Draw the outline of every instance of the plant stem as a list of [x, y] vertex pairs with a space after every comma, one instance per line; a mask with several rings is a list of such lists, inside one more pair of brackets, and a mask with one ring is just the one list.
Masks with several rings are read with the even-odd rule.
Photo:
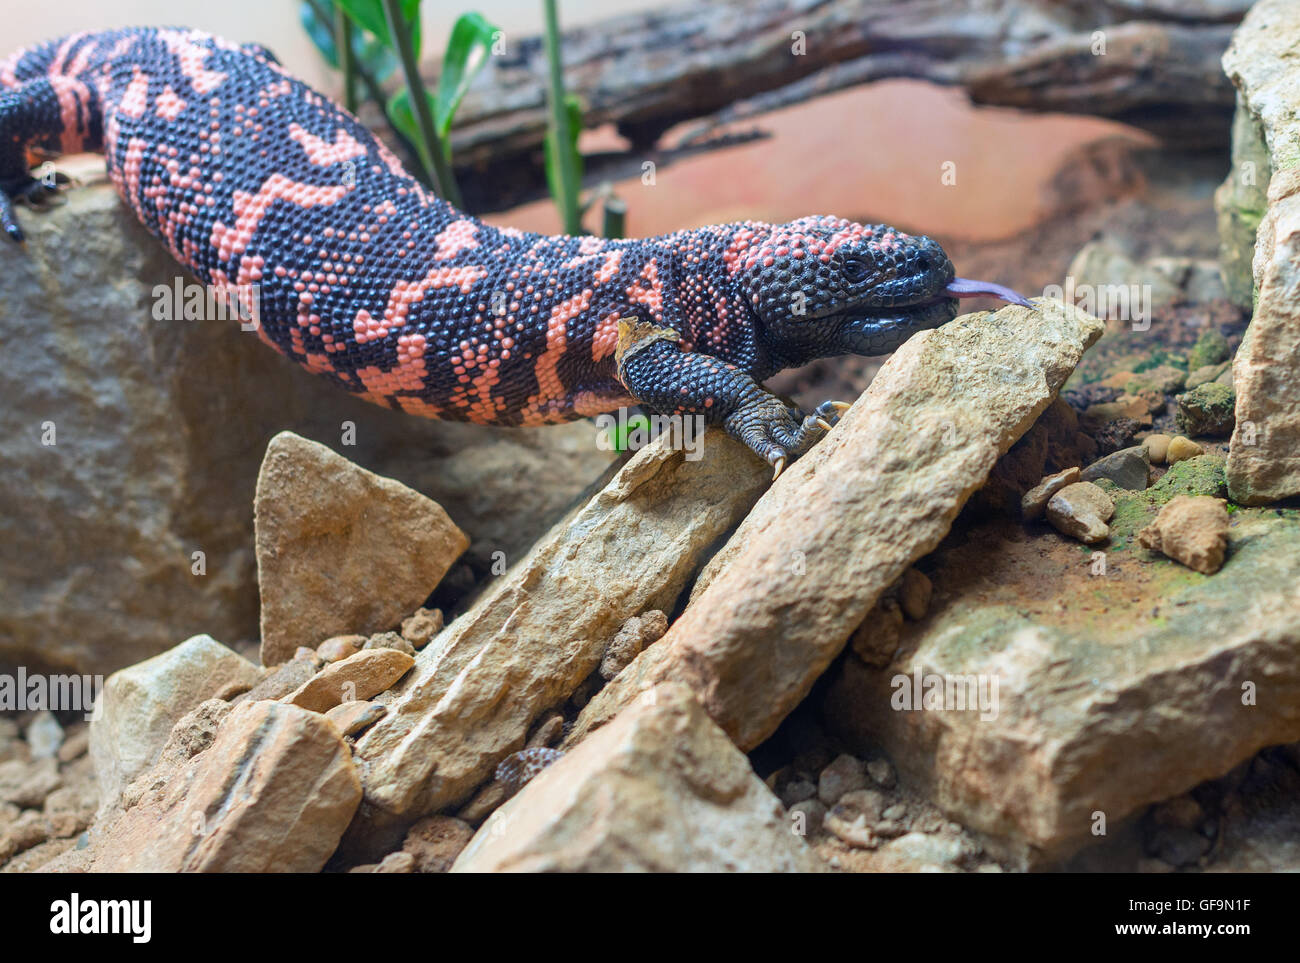
[[[379, 83], [362, 62], [354, 60], [354, 67], [357, 77], [366, 91], [366, 97], [378, 106], [387, 128], [409, 158], [418, 159], [418, 151], [408, 138], [392, 123], [384, 109], [386, 97]], [[305, 0], [313, 9], [318, 19], [323, 23], [329, 23], [329, 12], [316, 0]], [[422, 170], [417, 170], [417, 174], [424, 176], [427, 183], [427, 177]]]
[[358, 105], [356, 91], [356, 60], [352, 46], [353, 32], [351, 23], [343, 8], [335, 6], [335, 44], [337, 49], [340, 68], [343, 75], [343, 83], [344, 107], [355, 115]]
[[459, 191], [434, 124], [426, 90], [420, 76], [411, 40], [411, 33], [407, 28], [401, 12], [400, 0], [382, 0], [390, 33], [397, 48], [409, 95], [411, 105], [421, 137], [416, 146], [430, 179], [433, 192], [455, 206], [462, 206]]
[[626, 202], [611, 194], [604, 199], [603, 206], [603, 236], [608, 239], [616, 239], [624, 237], [627, 206]]
[[545, 48], [549, 66], [549, 83], [548, 87], [549, 119], [559, 195], [556, 199], [562, 218], [564, 232], [573, 235], [580, 233], [581, 229], [578, 201], [579, 184], [572, 154], [572, 137], [565, 100], [558, 20], [557, 0], [545, 0]]

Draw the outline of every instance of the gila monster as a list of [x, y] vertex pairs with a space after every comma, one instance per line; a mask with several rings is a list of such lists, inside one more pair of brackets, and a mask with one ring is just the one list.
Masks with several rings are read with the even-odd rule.
[[14, 241], [24, 239], [12, 207], [16, 200], [37, 205], [60, 184], [30, 172], [39, 159], [63, 152], [102, 151], [117, 191], [175, 259], [227, 298], [255, 289], [258, 336], [290, 359], [369, 401], [425, 417], [514, 426], [565, 421], [639, 403], [660, 414], [696, 416], [729, 432], [779, 469], [831, 426], [843, 404], [829, 402], [807, 416], [765, 391], [760, 382], [777, 372], [831, 354], [886, 354], [916, 332], [953, 319], [957, 297], [984, 294], [1028, 304], [1006, 287], [959, 279], [939, 243], [883, 225], [866, 225], [831, 216], [808, 216], [785, 224], [731, 223], [641, 239], [541, 235], [491, 226], [457, 210], [423, 188], [357, 119], [285, 70], [266, 49], [182, 28], [133, 28], [79, 33], [18, 52], [0, 64], [0, 224]]

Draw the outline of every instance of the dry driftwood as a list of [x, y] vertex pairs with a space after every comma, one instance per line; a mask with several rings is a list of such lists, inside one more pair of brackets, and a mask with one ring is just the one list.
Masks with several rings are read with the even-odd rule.
[[[649, 149], [672, 124], [691, 119], [733, 120], [862, 83], [898, 76], [966, 87], [977, 103], [1101, 115], [1134, 123], [1182, 146], [1226, 145], [1233, 95], [1218, 60], [1249, 0], [726, 0], [694, 0], [670, 8], [617, 17], [565, 31], [563, 46], [566, 88], [583, 98], [587, 126], [613, 122], [638, 150]], [[515, 38], [504, 24], [506, 50], [492, 59], [464, 99], [453, 136], [458, 163], [479, 166], [538, 149], [545, 129], [545, 57], [540, 37]], [[1100, 29], [1106, 52], [1097, 53]]]

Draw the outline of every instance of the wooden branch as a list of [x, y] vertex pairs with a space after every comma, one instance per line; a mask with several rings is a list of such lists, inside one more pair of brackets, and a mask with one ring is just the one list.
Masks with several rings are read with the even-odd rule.
[[[1191, 146], [1226, 145], [1233, 93], [1217, 62], [1248, 0], [799, 0], [694, 0], [672, 8], [617, 17], [565, 32], [563, 46], [566, 88], [584, 99], [587, 126], [614, 122], [639, 151], [649, 148], [673, 124], [699, 118], [737, 119], [859, 84], [900, 76], [968, 88], [976, 102], [1035, 110], [1097, 114], [1130, 122]], [[545, 59], [541, 38], [516, 38], [507, 34], [507, 53], [494, 57], [465, 97], [452, 138], [458, 165], [476, 166], [539, 149], [546, 126]], [[1106, 54], [1092, 54], [1098, 28], [1105, 33]]]

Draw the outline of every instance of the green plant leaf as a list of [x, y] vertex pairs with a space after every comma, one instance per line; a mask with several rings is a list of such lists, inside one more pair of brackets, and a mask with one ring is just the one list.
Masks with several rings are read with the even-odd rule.
[[[335, 0], [352, 20], [360, 27], [374, 36], [390, 50], [396, 50], [397, 46], [391, 35], [389, 30], [382, 0]], [[418, 59], [421, 47], [420, 22], [418, 15], [419, 0], [403, 0], [401, 5], [404, 19], [411, 32], [413, 48]]]
[[[568, 119], [569, 141], [563, 148], [576, 174], [575, 183], [581, 184], [584, 168], [583, 159], [577, 148], [578, 139], [582, 128], [582, 105], [580, 100], [575, 94], [565, 94], [564, 105]], [[557, 167], [559, 159], [556, 153], [552, 130], [548, 127], [544, 142], [544, 159], [548, 188], [552, 196], [563, 210], [567, 205], [572, 205], [575, 211], [578, 207], [578, 197], [569, 199], [562, 197], [562, 188]]]
[[[338, 48], [334, 36], [333, 25], [324, 23], [317, 14], [315, 5], [304, 0], [299, 5], [299, 18], [302, 26], [315, 47], [329, 66], [335, 69], [339, 68]], [[332, 10], [332, 3], [325, 0], [321, 5]]]
[[612, 447], [620, 454], [629, 450], [629, 439], [632, 433], [639, 429], [648, 437], [652, 427], [648, 418], [642, 414], [636, 414], [627, 418], [625, 423], [612, 425], [608, 430]]
[[[339, 69], [338, 50], [332, 22], [325, 24], [316, 13], [318, 5], [332, 12], [334, 8], [333, 0], [319, 0], [319, 5], [304, 1], [300, 5], [300, 21], [309, 38], [326, 62], [334, 69]], [[376, 81], [382, 83], [396, 70], [398, 63], [395, 55], [387, 49], [382, 41], [362, 30], [354, 30], [353, 35], [353, 50], [357, 63], [364, 67]]]
[[459, 16], [452, 30], [443, 59], [433, 113], [436, 126], [445, 143], [457, 109], [474, 78], [486, 64], [497, 29], [476, 11]]

